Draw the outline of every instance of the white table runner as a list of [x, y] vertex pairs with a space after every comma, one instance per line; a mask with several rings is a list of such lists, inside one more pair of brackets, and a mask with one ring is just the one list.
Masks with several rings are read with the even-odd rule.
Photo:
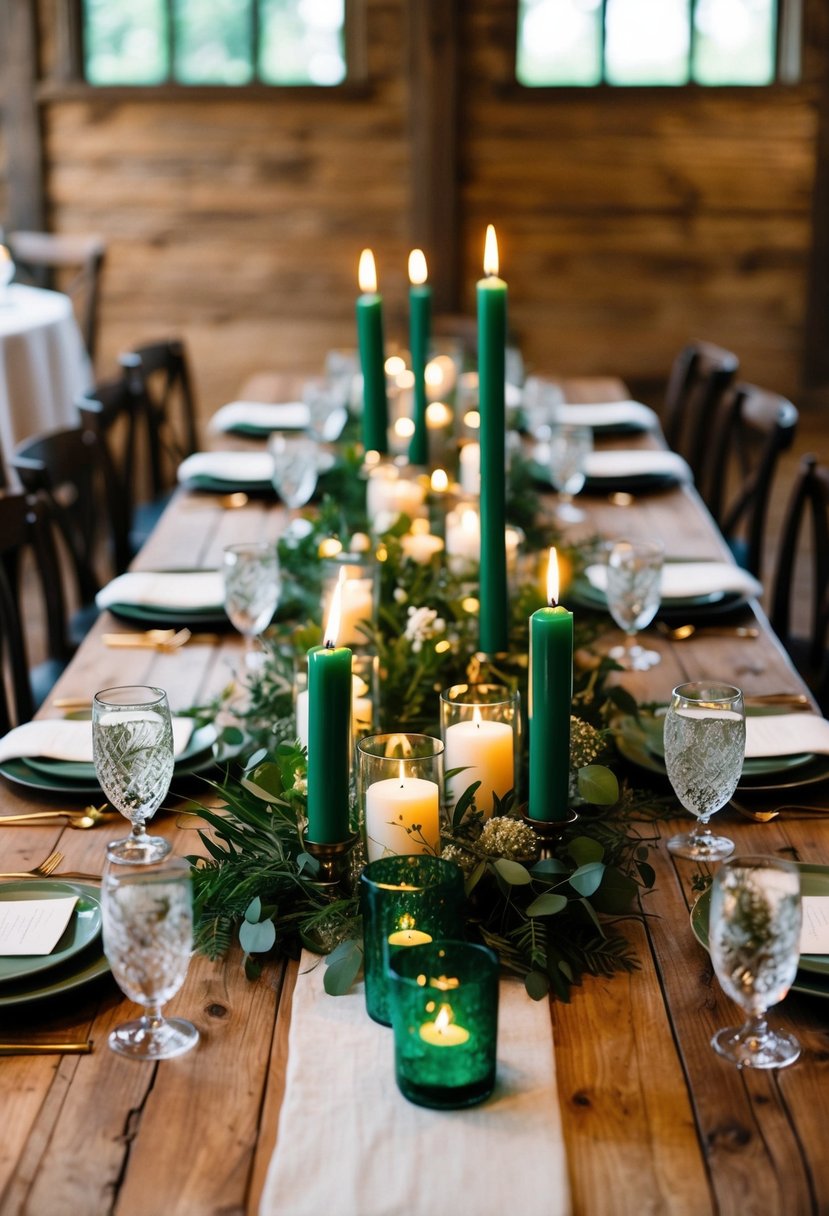
[[368, 1019], [362, 985], [345, 997], [328, 997], [323, 990], [324, 964], [307, 952], [302, 957], [292, 1008], [287, 1076], [276, 1150], [270, 1165], [260, 1205], [260, 1216], [432, 1216], [437, 1212], [483, 1216], [511, 1211], [526, 1216], [567, 1216], [570, 1200], [548, 1003], [531, 1001], [518, 981], [502, 980], [500, 990], [497, 1086], [493, 1096], [481, 1106], [444, 1112], [417, 1107], [403, 1098], [395, 1085], [393, 1031]]

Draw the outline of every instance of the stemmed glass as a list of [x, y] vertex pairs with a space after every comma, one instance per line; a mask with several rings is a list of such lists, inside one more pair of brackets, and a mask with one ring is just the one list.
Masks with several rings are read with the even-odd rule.
[[317, 443], [310, 435], [290, 436], [276, 432], [269, 441], [269, 451], [273, 461], [272, 482], [281, 499], [293, 511], [307, 504], [316, 489], [319, 469], [319, 455]]
[[679, 802], [700, 821], [690, 832], [674, 836], [667, 843], [668, 849], [678, 856], [704, 862], [724, 860], [735, 850], [733, 840], [713, 834], [707, 826], [711, 816], [731, 799], [741, 774], [745, 748], [745, 713], [742, 691], [731, 685], [700, 681], [679, 685], [674, 689], [664, 722], [664, 750], [668, 776]]
[[223, 554], [223, 569], [225, 596], [225, 610], [234, 627], [244, 636], [246, 649], [245, 662], [250, 669], [258, 666], [261, 656], [256, 653], [254, 640], [269, 625], [278, 604], [281, 592], [280, 568], [275, 544], [263, 542], [248, 542], [225, 547]]
[[709, 944], [714, 970], [724, 991], [746, 1011], [748, 1018], [742, 1027], [721, 1029], [710, 1040], [716, 1051], [739, 1067], [776, 1068], [791, 1064], [800, 1056], [800, 1045], [793, 1035], [768, 1029], [766, 1011], [785, 997], [795, 977], [798, 964], [802, 913], [799, 872], [792, 863], [771, 857], [751, 856], [736, 858], [723, 866], [715, 877], [712, 888], [709, 925]]
[[637, 632], [651, 623], [661, 603], [661, 583], [664, 549], [660, 542], [634, 542], [623, 540], [613, 544], [607, 555], [607, 578], [606, 595], [608, 608], [614, 621], [626, 634], [624, 645], [612, 648], [609, 653], [624, 669], [640, 671], [646, 670], [662, 661], [658, 651], [646, 649], [634, 642]]
[[559, 500], [556, 510], [557, 517], [564, 522], [582, 522], [586, 514], [573, 505], [573, 497], [583, 488], [586, 479], [585, 462], [593, 447], [593, 436], [591, 427], [565, 424], [551, 425], [548, 443], [548, 466], [551, 482], [558, 495]]
[[347, 408], [349, 385], [343, 378], [314, 377], [305, 381], [303, 387], [303, 401], [308, 408], [310, 421], [310, 427], [319, 443], [334, 442], [338, 437], [345, 422]]
[[124, 686], [105, 689], [96, 693], [93, 700], [92, 724], [93, 756], [98, 780], [108, 799], [132, 824], [131, 836], [108, 844], [108, 855], [128, 862], [145, 863], [158, 861], [169, 853], [171, 846], [164, 838], [147, 835], [146, 821], [153, 816], [167, 794], [174, 769], [173, 732], [167, 696], [163, 690], [149, 686]]
[[182, 858], [170, 858], [157, 865], [133, 865], [108, 860], [102, 883], [103, 948], [119, 987], [130, 999], [147, 1010], [140, 1018], [117, 1026], [108, 1036], [111, 1049], [136, 1059], [151, 1060], [170, 1058], [190, 1050], [199, 1040], [198, 1030], [188, 1021], [177, 1018], [165, 1019], [161, 1008], [183, 986], [193, 948], [192, 882], [189, 864]]

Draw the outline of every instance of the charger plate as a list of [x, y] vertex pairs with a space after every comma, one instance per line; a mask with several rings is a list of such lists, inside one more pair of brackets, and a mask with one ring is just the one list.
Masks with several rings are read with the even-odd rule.
[[101, 923], [100, 891], [93, 887], [82, 887], [78, 884], [54, 880], [21, 879], [0, 883], [0, 902], [34, 899], [40, 900], [77, 896], [78, 900], [65, 930], [52, 952], [48, 955], [26, 956], [0, 956], [0, 993], [3, 984], [47, 971], [61, 965], [88, 947], [100, 935]]

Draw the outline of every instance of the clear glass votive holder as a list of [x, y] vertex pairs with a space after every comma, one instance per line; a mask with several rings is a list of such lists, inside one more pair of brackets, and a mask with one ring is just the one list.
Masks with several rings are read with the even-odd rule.
[[441, 740], [423, 734], [385, 733], [362, 738], [357, 745], [358, 773], [358, 803], [369, 863], [387, 856], [425, 853], [436, 855], [440, 853], [440, 804], [443, 785], [443, 760], [444, 746]]
[[332, 598], [340, 578], [341, 571], [345, 571], [340, 604], [340, 619], [336, 645], [365, 649], [372, 644], [362, 629], [361, 623], [373, 624], [376, 620], [379, 596], [379, 582], [376, 562], [372, 553], [340, 553], [332, 557], [324, 558], [321, 564], [322, 594], [321, 619], [328, 623]]
[[366, 1005], [369, 1016], [381, 1024], [390, 1025], [388, 962], [392, 955], [440, 938], [461, 936], [463, 932], [463, 911], [464, 889], [462, 872], [456, 864], [428, 854], [384, 857], [367, 865], [361, 874], [360, 887], [364, 940], [364, 966]]
[[444, 767], [447, 774], [457, 769], [464, 770], [446, 778], [446, 802], [451, 811], [465, 790], [476, 781], [481, 782], [475, 794], [475, 805], [486, 820], [493, 814], [493, 794], [500, 799], [517, 786], [520, 757], [521, 728], [520, 699], [518, 692], [496, 683], [454, 684], [440, 693], [440, 729], [444, 747]]
[[498, 960], [494, 952], [486, 947], [453, 940], [439, 940], [392, 952], [389, 961], [389, 998], [395, 1044], [396, 1081], [402, 1094], [414, 1104], [439, 1109], [463, 1108], [482, 1102], [493, 1092], [496, 1074], [498, 1003]]
[[[351, 725], [352, 747], [360, 739], [372, 733], [375, 727], [379, 702], [379, 660], [377, 655], [365, 653], [352, 653], [352, 700]], [[292, 686], [293, 702], [296, 721], [296, 736], [307, 749], [309, 732], [308, 664], [307, 654], [303, 653], [295, 657]]]

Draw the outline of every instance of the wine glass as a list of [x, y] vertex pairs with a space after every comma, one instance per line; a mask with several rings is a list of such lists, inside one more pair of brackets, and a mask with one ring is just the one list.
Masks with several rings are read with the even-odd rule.
[[271, 478], [275, 489], [284, 503], [293, 511], [308, 503], [316, 488], [319, 468], [318, 446], [310, 435], [290, 436], [276, 432], [269, 440], [269, 451], [273, 461]]
[[664, 723], [664, 750], [668, 777], [679, 800], [700, 822], [688, 833], [676, 835], [667, 842], [668, 849], [678, 856], [706, 862], [722, 860], [731, 855], [735, 847], [732, 840], [713, 834], [707, 826], [711, 816], [731, 799], [741, 774], [745, 748], [745, 712], [741, 690], [728, 684], [701, 681], [682, 684], [674, 688]]
[[308, 408], [311, 430], [319, 443], [332, 442], [338, 438], [344, 424], [347, 411], [349, 384], [343, 379], [326, 376], [307, 379], [303, 385], [303, 401]]
[[193, 948], [192, 882], [189, 864], [183, 858], [171, 857], [156, 865], [127, 864], [109, 859], [105, 868], [102, 885], [103, 949], [118, 985], [129, 999], [147, 1009], [140, 1018], [117, 1026], [107, 1038], [112, 1050], [136, 1059], [151, 1060], [170, 1058], [190, 1050], [199, 1040], [198, 1030], [188, 1021], [177, 1018], [165, 1019], [161, 1007], [183, 986]]
[[98, 780], [108, 799], [132, 824], [131, 835], [108, 845], [108, 852], [126, 861], [148, 862], [160, 860], [170, 851], [170, 844], [161, 837], [149, 836], [146, 831], [146, 821], [153, 816], [167, 794], [174, 769], [173, 734], [167, 695], [163, 690], [149, 686], [125, 686], [105, 689], [96, 693], [93, 700], [92, 725], [93, 756]]
[[559, 502], [556, 509], [556, 515], [563, 522], [581, 522], [585, 517], [585, 513], [573, 505], [573, 497], [583, 488], [586, 478], [585, 461], [593, 446], [593, 436], [591, 427], [566, 424], [550, 425], [548, 445], [548, 466], [551, 483], [558, 494]]
[[724, 992], [741, 1006], [748, 1016], [744, 1026], [721, 1029], [710, 1040], [717, 1052], [740, 1067], [775, 1068], [791, 1064], [800, 1056], [800, 1046], [794, 1035], [768, 1029], [765, 1012], [784, 998], [794, 980], [798, 964], [802, 913], [799, 872], [792, 863], [771, 857], [752, 856], [736, 858], [722, 866], [712, 885], [709, 926], [709, 944], [714, 969]]
[[661, 662], [659, 651], [645, 649], [634, 640], [638, 631], [651, 623], [661, 603], [661, 583], [664, 549], [660, 542], [637, 542], [622, 540], [612, 544], [607, 554], [606, 593], [608, 608], [614, 621], [626, 634], [624, 645], [612, 648], [608, 654], [626, 670], [645, 671]]
[[524, 383], [522, 393], [522, 410], [525, 427], [534, 438], [545, 442], [549, 440], [557, 409], [564, 399], [563, 392], [558, 384], [538, 376], [528, 376]]
[[275, 545], [267, 542], [247, 542], [225, 547], [223, 554], [223, 569], [225, 596], [224, 604], [226, 613], [234, 626], [245, 638], [245, 663], [250, 668], [258, 667], [261, 658], [255, 648], [255, 639], [270, 623], [279, 601], [281, 590], [280, 567]]

